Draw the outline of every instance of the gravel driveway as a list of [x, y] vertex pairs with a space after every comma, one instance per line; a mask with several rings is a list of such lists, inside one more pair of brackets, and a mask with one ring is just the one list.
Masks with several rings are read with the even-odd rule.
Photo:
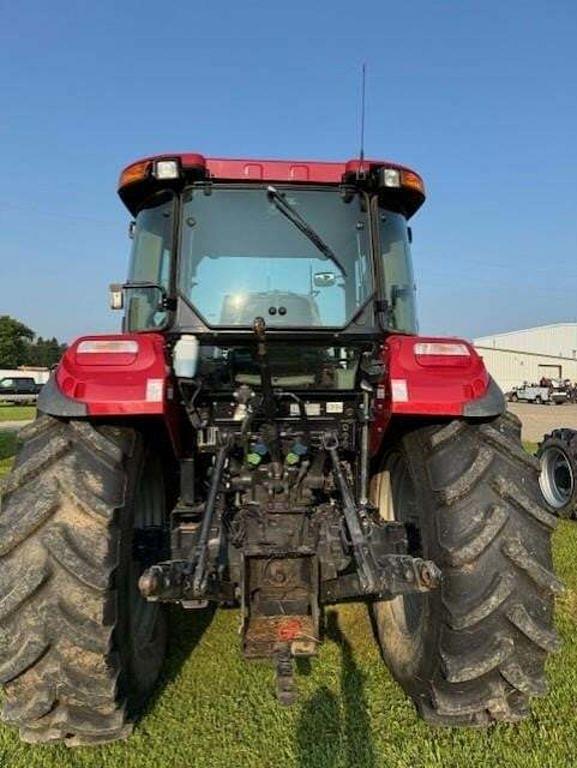
[[563, 427], [569, 427], [577, 430], [577, 405], [567, 404], [559, 406], [551, 405], [538, 405], [523, 403], [508, 403], [508, 409], [520, 418], [523, 424], [522, 433], [522, 439], [533, 442], [539, 442], [545, 434], [556, 428]]

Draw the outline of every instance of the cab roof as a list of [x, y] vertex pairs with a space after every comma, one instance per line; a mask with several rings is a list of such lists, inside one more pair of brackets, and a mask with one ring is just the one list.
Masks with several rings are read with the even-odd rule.
[[416, 172], [405, 166], [386, 160], [356, 158], [338, 162], [302, 160], [210, 158], [198, 153], [166, 153], [140, 159], [125, 167], [120, 175], [118, 191], [121, 198], [132, 212], [144, 193], [148, 194], [157, 164], [168, 161], [176, 161], [182, 177], [201, 180], [244, 182], [265, 182], [338, 185], [365, 177], [378, 170], [384, 168], [398, 171], [402, 187], [412, 193], [409, 215], [413, 214], [426, 198], [423, 180]]

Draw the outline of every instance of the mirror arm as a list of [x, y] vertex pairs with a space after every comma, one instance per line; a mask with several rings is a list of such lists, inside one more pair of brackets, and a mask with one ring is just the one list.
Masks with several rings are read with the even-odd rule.
[[110, 308], [114, 310], [120, 310], [124, 308], [124, 293], [126, 290], [142, 288], [149, 288], [158, 290], [160, 294], [160, 299], [158, 308], [161, 310], [175, 311], [176, 307], [176, 297], [169, 297], [166, 288], [159, 284], [147, 281], [135, 281], [122, 284], [111, 284], [109, 289], [110, 297]]

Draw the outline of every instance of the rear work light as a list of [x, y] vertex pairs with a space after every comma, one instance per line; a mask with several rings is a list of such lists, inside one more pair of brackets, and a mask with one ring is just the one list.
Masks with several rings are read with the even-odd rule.
[[180, 178], [180, 171], [178, 161], [174, 159], [169, 160], [159, 160], [154, 163], [153, 173], [154, 177], [159, 180], [167, 180]]
[[77, 354], [138, 354], [138, 342], [134, 340], [86, 340], [79, 343], [77, 350]]
[[417, 362], [421, 365], [425, 366], [466, 367], [470, 364], [471, 354], [470, 350], [466, 344], [457, 342], [417, 342], [414, 347], [414, 352]]
[[388, 167], [384, 166], [379, 169], [379, 181], [382, 187], [393, 189], [410, 189], [416, 191], [425, 196], [425, 188], [424, 183], [420, 176], [416, 173], [407, 169]]
[[383, 168], [383, 180], [384, 186], [391, 188], [399, 188], [401, 185], [401, 177], [399, 169], [387, 168]]

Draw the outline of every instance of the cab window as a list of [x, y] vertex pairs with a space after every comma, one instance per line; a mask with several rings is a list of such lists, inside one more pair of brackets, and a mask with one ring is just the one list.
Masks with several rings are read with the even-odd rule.
[[416, 310], [416, 292], [406, 220], [402, 214], [389, 211], [379, 207], [378, 212], [381, 257], [383, 266], [385, 295], [388, 305], [388, 325], [393, 330], [409, 333], [417, 333], [418, 325]]
[[174, 198], [171, 192], [164, 192], [148, 201], [136, 216], [128, 282], [133, 286], [127, 291], [126, 328], [130, 331], [135, 331], [159, 328], [163, 327], [167, 320], [167, 312], [162, 306], [163, 290], [169, 292], [173, 248]]

